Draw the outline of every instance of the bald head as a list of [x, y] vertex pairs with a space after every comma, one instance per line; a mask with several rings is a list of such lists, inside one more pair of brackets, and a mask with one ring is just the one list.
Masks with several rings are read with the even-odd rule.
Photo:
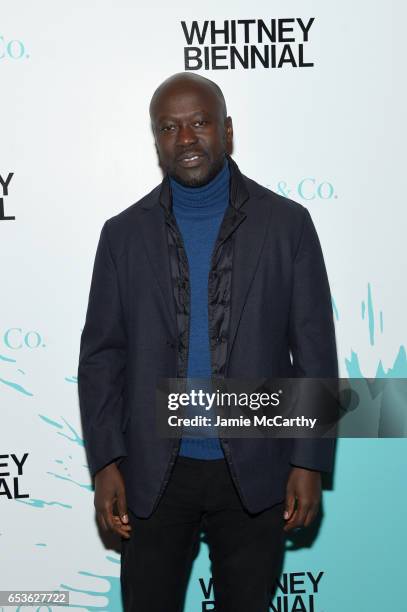
[[165, 80], [155, 91], [150, 102], [150, 117], [157, 151], [162, 169], [181, 184], [192, 187], [207, 184], [222, 168], [225, 162], [226, 153], [231, 149], [233, 131], [231, 118], [227, 116], [225, 102], [221, 89], [213, 82], [197, 74], [185, 73], [178, 73]]
[[208, 95], [212, 95], [216, 100], [219, 107], [219, 111], [224, 120], [227, 116], [227, 109], [225, 99], [222, 91], [218, 85], [213, 81], [196, 73], [186, 72], [181, 72], [173, 75], [164, 80], [155, 90], [151, 99], [149, 109], [151, 119], [153, 120], [154, 113], [157, 105], [162, 97], [167, 97], [178, 93], [188, 89], [200, 90]]

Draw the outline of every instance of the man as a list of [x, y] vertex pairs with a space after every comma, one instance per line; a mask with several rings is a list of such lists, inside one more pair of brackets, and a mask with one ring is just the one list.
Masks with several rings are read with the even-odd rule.
[[150, 104], [151, 123], [164, 180], [140, 201], [104, 223], [95, 259], [86, 320], [81, 339], [78, 381], [84, 435], [91, 473], [95, 476], [95, 507], [100, 525], [122, 536], [121, 581], [125, 612], [181, 612], [191, 564], [201, 529], [207, 533], [217, 612], [267, 612], [272, 586], [281, 568], [285, 531], [310, 524], [317, 514], [321, 493], [321, 472], [332, 469], [333, 447], [331, 440], [212, 438], [169, 440], [156, 435], [155, 396], [158, 378], [221, 377], [253, 379], [276, 377], [337, 377], [337, 362], [330, 292], [320, 245], [309, 213], [303, 206], [281, 197], [243, 175], [231, 157], [233, 128], [221, 90], [215, 83], [197, 74], [179, 73], [166, 80], [155, 91]]

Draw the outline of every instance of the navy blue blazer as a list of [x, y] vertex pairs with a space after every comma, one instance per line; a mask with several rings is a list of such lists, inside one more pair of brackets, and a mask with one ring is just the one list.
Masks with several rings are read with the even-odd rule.
[[[177, 355], [174, 340], [177, 336], [164, 212], [158, 201], [169, 177], [164, 177], [163, 182], [138, 202], [106, 221], [101, 231], [95, 259], [85, 323], [81, 337], [78, 373], [78, 387], [83, 432], [89, 467], [92, 475], [119, 457], [123, 458], [119, 465], [125, 481], [128, 507], [137, 515], [147, 518], [154, 509], [169, 478], [169, 469], [174, 461], [178, 441], [158, 437], [156, 427], [155, 396], [158, 378], [176, 377]], [[296, 377], [337, 378], [338, 369], [331, 296], [320, 243], [310, 215], [306, 208], [269, 190], [237, 171], [236, 184], [230, 196], [237, 199], [246, 217], [235, 230], [232, 281], [230, 336], [227, 377], [253, 379], [279, 377]], [[283, 500], [289, 471], [293, 465], [321, 471], [331, 471], [333, 462], [334, 440], [322, 439], [230, 438], [227, 442], [227, 458], [244, 505], [251, 512], [258, 512]]]

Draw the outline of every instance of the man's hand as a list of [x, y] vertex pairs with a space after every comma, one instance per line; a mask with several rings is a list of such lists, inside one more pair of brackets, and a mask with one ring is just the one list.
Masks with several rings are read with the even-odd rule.
[[[110, 530], [127, 539], [131, 538], [130, 537], [131, 526], [128, 522], [128, 517], [124, 481], [115, 461], [96, 473], [95, 478], [95, 492], [94, 503], [98, 522], [102, 529], [106, 531]], [[116, 501], [119, 516], [113, 515], [113, 506]]]
[[[321, 496], [321, 472], [298, 467], [293, 467], [289, 475], [286, 491], [286, 497], [284, 517], [287, 520], [283, 531], [288, 531], [294, 528], [303, 527], [307, 527], [315, 518], [318, 512]], [[294, 505], [297, 500], [297, 506]]]

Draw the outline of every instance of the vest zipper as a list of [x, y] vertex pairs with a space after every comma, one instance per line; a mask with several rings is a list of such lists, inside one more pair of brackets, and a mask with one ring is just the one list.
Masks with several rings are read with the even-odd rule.
[[[187, 322], [188, 320], [186, 350], [185, 369], [187, 374], [189, 354], [189, 334], [190, 336], [191, 302], [190, 277], [188, 258], [187, 260], [185, 246], [175, 218], [171, 219], [173, 222], [175, 232], [181, 243], [185, 256], [188, 280], [188, 313]], [[154, 504], [152, 512], [154, 512], [169, 481], [181, 444], [181, 438], [175, 440], [171, 453], [169, 462], [156, 500]], [[178, 374], [179, 352], [179, 346], [177, 346], [177, 372]]]

